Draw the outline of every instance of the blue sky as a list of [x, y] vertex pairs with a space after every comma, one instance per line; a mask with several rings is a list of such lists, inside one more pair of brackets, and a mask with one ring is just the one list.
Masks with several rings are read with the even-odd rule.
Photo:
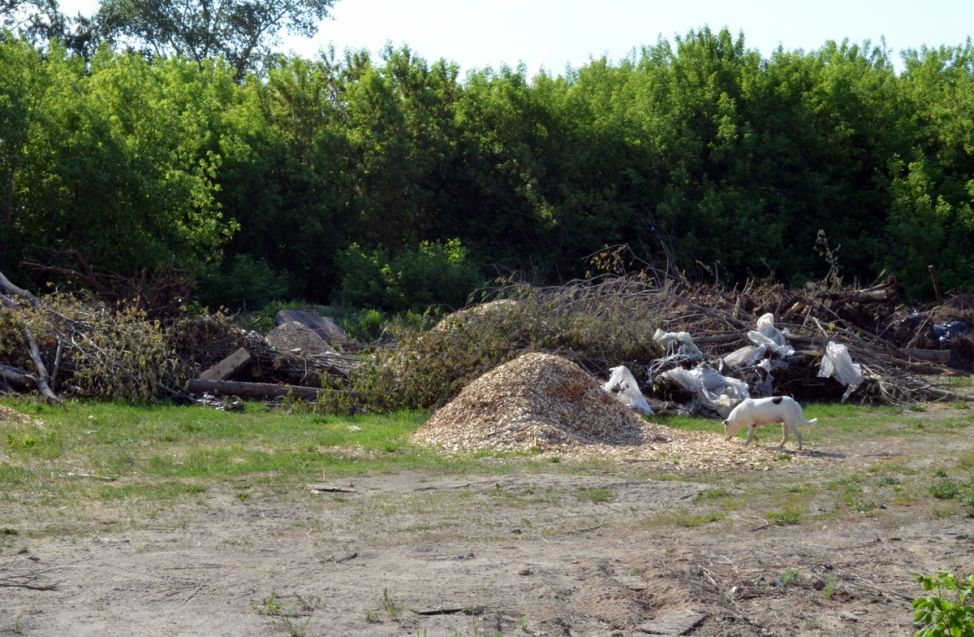
[[[442, 57], [460, 64], [462, 70], [524, 63], [532, 74], [542, 67], [558, 75], [569, 65], [577, 68], [593, 57], [623, 58], [636, 47], [655, 44], [660, 36], [670, 40], [706, 25], [715, 30], [727, 27], [733, 32], [743, 31], [747, 45], [768, 56], [779, 44], [788, 50], [815, 50], [828, 40], [879, 43], [882, 36], [898, 64], [900, 51], [921, 46], [961, 45], [974, 31], [974, 2], [954, 0], [926, 3], [901, 0], [825, 0], [794, 2], [760, 0], [407, 0], [338, 0], [333, 9], [333, 19], [325, 21], [315, 39], [286, 39], [283, 48], [310, 58], [330, 43], [340, 52], [346, 48], [364, 48], [376, 53], [389, 41], [396, 46], [406, 44], [429, 61]], [[61, 0], [62, 11], [90, 13], [97, 0]]]

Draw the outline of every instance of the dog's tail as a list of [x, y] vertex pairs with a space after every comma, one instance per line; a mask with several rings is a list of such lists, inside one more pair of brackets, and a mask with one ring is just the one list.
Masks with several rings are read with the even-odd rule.
[[807, 426], [811, 426], [816, 424], [818, 419], [814, 418], [810, 420], [806, 420], [803, 424]]

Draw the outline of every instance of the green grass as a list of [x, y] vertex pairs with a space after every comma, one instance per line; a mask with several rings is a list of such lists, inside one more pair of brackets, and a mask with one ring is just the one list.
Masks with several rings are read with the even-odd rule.
[[0, 440], [0, 452], [10, 460], [0, 463], [0, 485], [81, 498], [173, 497], [204, 492], [209, 482], [245, 477], [281, 484], [347, 476], [394, 472], [413, 469], [434, 472], [461, 472], [476, 465], [480, 471], [503, 471], [503, 462], [483, 463], [472, 457], [449, 458], [410, 443], [409, 436], [429, 415], [420, 411], [343, 418], [306, 414], [290, 415], [266, 409], [262, 404], [248, 404], [242, 413], [231, 414], [204, 407], [138, 406], [110, 403], [69, 402], [63, 409], [27, 400], [3, 402], [33, 418], [27, 423], [4, 422]]

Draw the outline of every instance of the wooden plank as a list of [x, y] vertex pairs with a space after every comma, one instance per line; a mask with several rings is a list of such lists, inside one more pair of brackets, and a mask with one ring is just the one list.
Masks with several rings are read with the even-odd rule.
[[252, 357], [248, 351], [244, 348], [240, 348], [199, 375], [199, 379], [210, 381], [218, 381], [227, 379], [244, 368], [252, 361]]
[[286, 396], [291, 394], [304, 400], [316, 400], [320, 391], [316, 388], [292, 385], [219, 380], [215, 381], [197, 379], [188, 381], [185, 388], [187, 392], [197, 394], [207, 392], [216, 395], [229, 395], [250, 398], [266, 399]]

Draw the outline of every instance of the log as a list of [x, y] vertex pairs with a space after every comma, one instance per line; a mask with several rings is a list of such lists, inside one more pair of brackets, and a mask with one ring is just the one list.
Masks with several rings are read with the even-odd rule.
[[249, 352], [244, 348], [240, 348], [222, 360], [201, 373], [198, 378], [201, 380], [212, 381], [221, 381], [227, 379], [241, 370], [251, 363], [253, 358]]
[[910, 348], [904, 347], [899, 349], [900, 353], [912, 359], [922, 360], [946, 365], [949, 361], [951, 354], [950, 350], [923, 349], [917, 348]]
[[248, 398], [268, 399], [281, 397], [291, 394], [304, 400], [312, 401], [318, 399], [319, 389], [311, 387], [281, 384], [248, 382], [221, 380], [211, 380], [195, 379], [187, 382], [185, 388], [187, 392], [196, 394], [207, 392], [217, 395], [230, 395]]
[[0, 378], [19, 389], [27, 389], [32, 390], [36, 388], [36, 378], [24, 370], [3, 364], [0, 364]]

